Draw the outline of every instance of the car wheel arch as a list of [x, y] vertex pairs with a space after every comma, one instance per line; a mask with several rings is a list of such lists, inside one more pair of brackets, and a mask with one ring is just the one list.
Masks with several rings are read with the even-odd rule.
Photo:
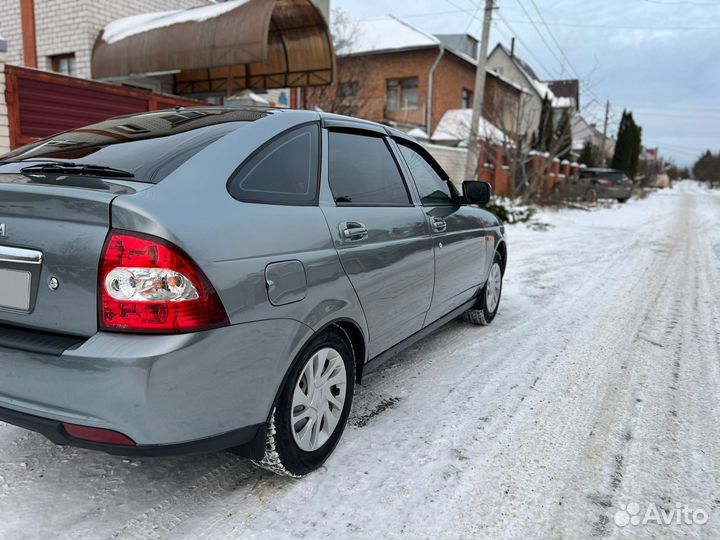
[[308, 345], [316, 337], [331, 328], [339, 329], [340, 331], [347, 339], [354, 356], [355, 379], [356, 383], [360, 383], [363, 367], [366, 361], [367, 350], [368, 350], [365, 336], [359, 324], [352, 320], [345, 318], [341, 318], [329, 322], [311, 334], [299, 349], [286, 369], [278, 388], [269, 411], [267, 421], [269, 422], [270, 418], [294, 365], [302, 359]]
[[507, 262], [507, 250], [506, 245], [504, 241], [500, 241], [497, 245], [495, 252], [500, 255], [501, 259], [501, 270], [503, 275], [504, 275]]

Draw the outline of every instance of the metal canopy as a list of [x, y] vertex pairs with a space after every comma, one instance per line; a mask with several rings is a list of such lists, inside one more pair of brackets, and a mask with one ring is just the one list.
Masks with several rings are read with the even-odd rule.
[[234, 0], [229, 2], [177, 12], [135, 16], [110, 23], [96, 41], [92, 59], [93, 78], [105, 79], [166, 73], [175, 73], [175, 94], [231, 94], [246, 88], [261, 89], [324, 85], [332, 83], [335, 71], [335, 57], [327, 21], [311, 0]]

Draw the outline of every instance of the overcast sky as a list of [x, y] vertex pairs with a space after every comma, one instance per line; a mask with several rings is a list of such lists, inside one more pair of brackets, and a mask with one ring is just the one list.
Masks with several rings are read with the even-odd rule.
[[[544, 78], [575, 78], [574, 69], [581, 81], [582, 113], [601, 129], [605, 99], [611, 102], [611, 134], [615, 134], [623, 108], [630, 109], [643, 130], [643, 144], [650, 147], [659, 146], [662, 154], [682, 165], [690, 165], [699, 153], [708, 148], [720, 151], [720, 0], [533, 0], [502, 0], [497, 0], [489, 50], [500, 40], [508, 46], [511, 34], [517, 37], [516, 52]], [[479, 37], [481, 33], [484, 0], [331, 0], [331, 7], [343, 9], [352, 19], [370, 18], [387, 14], [397, 15], [423, 30], [434, 33], [469, 33]], [[543, 25], [543, 17], [552, 32]]]

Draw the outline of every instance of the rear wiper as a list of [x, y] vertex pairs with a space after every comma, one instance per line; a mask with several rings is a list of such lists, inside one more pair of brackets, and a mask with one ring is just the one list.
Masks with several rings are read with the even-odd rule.
[[134, 174], [128, 171], [105, 166], [89, 164], [80, 164], [69, 162], [45, 162], [28, 166], [21, 169], [22, 173], [28, 173], [78, 175], [106, 177], [134, 178]]

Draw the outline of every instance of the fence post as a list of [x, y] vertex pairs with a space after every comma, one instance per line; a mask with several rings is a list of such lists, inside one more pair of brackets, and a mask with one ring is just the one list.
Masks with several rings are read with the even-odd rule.
[[6, 100], [5, 67], [5, 63], [7, 54], [7, 42], [0, 37], [0, 154], [4, 154], [10, 150], [10, 144], [8, 110]]
[[552, 192], [554, 185], [559, 181], [560, 175], [560, 160], [556, 157], [551, 160], [550, 171], [546, 184], [546, 189], [548, 193]]

